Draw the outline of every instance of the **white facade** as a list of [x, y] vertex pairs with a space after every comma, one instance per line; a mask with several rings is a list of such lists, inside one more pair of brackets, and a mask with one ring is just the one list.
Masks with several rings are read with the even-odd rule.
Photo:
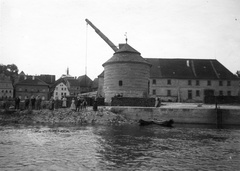
[[68, 89], [66, 85], [62, 82], [58, 84], [55, 88], [53, 95], [54, 99], [61, 99], [65, 96], [69, 96], [69, 94], [70, 94]]

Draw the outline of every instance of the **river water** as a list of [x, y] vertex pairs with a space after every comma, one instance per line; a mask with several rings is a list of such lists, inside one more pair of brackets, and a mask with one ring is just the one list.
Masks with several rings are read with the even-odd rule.
[[136, 125], [108, 126], [74, 126], [60, 125], [56, 126], [30, 125], [8, 125], [0, 125], [0, 171], [24, 170], [55, 171], [70, 170], [74, 171], [95, 170], [189, 170], [240, 170], [240, 128], [218, 129], [204, 126], [188, 125], [177, 125], [173, 128], [165, 128], [157, 126], [150, 126], [140, 127]]

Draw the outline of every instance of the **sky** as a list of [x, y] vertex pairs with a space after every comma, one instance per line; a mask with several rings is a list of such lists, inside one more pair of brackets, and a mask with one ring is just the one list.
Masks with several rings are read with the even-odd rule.
[[98, 76], [104, 69], [101, 65], [112, 57], [114, 52], [106, 42], [94, 31], [92, 27], [85, 22], [86, 17], [90, 21], [117, 46], [120, 43], [125, 43], [126, 34], [128, 39], [128, 44], [141, 53], [141, 56], [145, 58], [179, 58], [202, 59], [216, 59], [234, 74], [240, 69], [240, 0], [123, 0], [0, 0], [0, 64], [14, 64], [18, 66], [19, 72], [24, 71], [25, 74], [32, 75], [48, 74], [55, 75], [57, 79], [69, 69], [70, 76], [78, 77], [87, 74], [92, 80]]

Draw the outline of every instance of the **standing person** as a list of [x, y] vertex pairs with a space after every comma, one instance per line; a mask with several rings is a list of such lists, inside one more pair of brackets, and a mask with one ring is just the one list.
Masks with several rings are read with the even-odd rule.
[[53, 96], [52, 96], [49, 101], [49, 108], [50, 110], [54, 110], [54, 100]]
[[36, 101], [36, 109], [39, 110], [41, 109], [41, 99], [39, 95], [38, 94]]
[[20, 98], [18, 97], [16, 97], [15, 100], [15, 109], [19, 109], [20, 102]]
[[35, 109], [35, 104], [36, 100], [33, 94], [31, 97], [31, 105], [32, 109]]
[[161, 99], [158, 97], [156, 97], [155, 102], [155, 107], [160, 107], [161, 103]]
[[81, 105], [81, 101], [80, 97], [77, 97], [76, 110], [77, 111], [79, 111]]
[[74, 98], [72, 98], [70, 109], [74, 111], [76, 111], [76, 107]]
[[29, 105], [30, 101], [28, 97], [29, 96], [25, 96], [25, 110], [29, 108]]
[[65, 108], [67, 107], [67, 98], [64, 96], [62, 100], [62, 107]]
[[84, 98], [82, 103], [83, 109], [86, 109], [87, 105], [87, 102], [85, 98]]
[[57, 109], [59, 108], [59, 100], [57, 96], [55, 99], [54, 105], [56, 110]]

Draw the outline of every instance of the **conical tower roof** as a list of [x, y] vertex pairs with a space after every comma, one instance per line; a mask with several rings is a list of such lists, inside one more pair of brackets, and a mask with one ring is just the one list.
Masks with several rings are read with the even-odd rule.
[[106, 65], [113, 63], [142, 63], [151, 66], [151, 64], [146, 61], [141, 55], [138, 51], [133, 48], [128, 44], [124, 44], [119, 50], [115, 52], [113, 56], [106, 62], [103, 64], [103, 68]]

